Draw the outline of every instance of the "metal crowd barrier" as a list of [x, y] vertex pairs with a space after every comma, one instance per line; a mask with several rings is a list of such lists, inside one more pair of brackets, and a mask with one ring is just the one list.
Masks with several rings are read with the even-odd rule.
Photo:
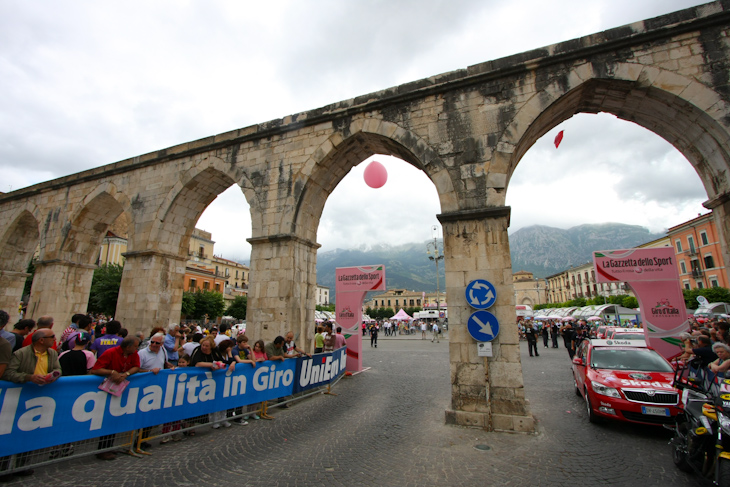
[[343, 373], [331, 383], [292, 395], [255, 405], [260, 407], [244, 406], [218, 413], [225, 413], [222, 418], [213, 419], [213, 413], [155, 426], [64, 444], [16, 454], [0, 458], [0, 476], [60, 462], [110, 451], [124, 453], [138, 457], [152, 454], [143, 448], [143, 444], [153, 440], [178, 439], [177, 435], [189, 433], [197, 429], [225, 421], [232, 421], [256, 414], [263, 420], [276, 419], [267, 413], [278, 407], [318, 394], [337, 395], [331, 392], [331, 388], [339, 382], [344, 375]]

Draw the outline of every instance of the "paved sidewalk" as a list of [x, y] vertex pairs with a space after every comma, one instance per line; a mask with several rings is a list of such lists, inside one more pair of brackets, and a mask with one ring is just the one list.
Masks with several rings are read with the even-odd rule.
[[[13, 482], [37, 485], [71, 486], [84, 485], [165, 486], [170, 484], [197, 486], [419, 486], [561, 486], [565, 485], [668, 486], [697, 485], [694, 478], [678, 471], [672, 463], [665, 429], [614, 424], [589, 425], [582, 402], [574, 393], [567, 352], [563, 349], [540, 349], [540, 357], [530, 358], [521, 344], [527, 395], [539, 427], [536, 435], [492, 433], [444, 424], [444, 412], [450, 400], [448, 342], [435, 343], [419, 340], [380, 339], [378, 348], [363, 347], [366, 372], [342, 380], [334, 389], [338, 396], [317, 395], [286, 410], [273, 410], [274, 421], [251, 421], [250, 425], [217, 430], [201, 429], [196, 437], [152, 448], [152, 456], [140, 459], [124, 456], [113, 462], [102, 462], [91, 457], [37, 469], [34, 478]], [[488, 451], [477, 450], [476, 445], [487, 445]]]

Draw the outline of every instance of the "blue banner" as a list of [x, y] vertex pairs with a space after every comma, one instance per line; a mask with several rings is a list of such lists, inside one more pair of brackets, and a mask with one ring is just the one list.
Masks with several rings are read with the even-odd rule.
[[213, 372], [207, 369], [194, 367], [160, 371], [157, 375], [150, 373], [134, 374], [129, 379], [130, 383], [121, 396], [117, 397], [97, 389], [103, 379], [97, 376], [62, 377], [49, 385], [21, 384], [0, 381], [0, 457], [8, 455], [186, 419], [209, 413], [262, 402], [327, 384], [344, 372], [345, 362], [345, 347], [332, 353], [318, 354], [312, 357], [259, 363], [255, 368], [248, 364], [237, 364], [234, 372], [223, 369]]

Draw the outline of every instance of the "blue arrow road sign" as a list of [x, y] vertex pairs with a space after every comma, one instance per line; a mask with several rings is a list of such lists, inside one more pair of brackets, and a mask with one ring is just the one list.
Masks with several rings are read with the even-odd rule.
[[470, 282], [467, 286], [465, 292], [467, 302], [474, 308], [479, 309], [486, 309], [492, 306], [495, 302], [497, 297], [495, 288], [489, 281], [482, 279], [478, 279]]
[[496, 317], [488, 311], [481, 310], [475, 312], [469, 317], [467, 325], [470, 334], [477, 342], [490, 342], [499, 334], [499, 324]]

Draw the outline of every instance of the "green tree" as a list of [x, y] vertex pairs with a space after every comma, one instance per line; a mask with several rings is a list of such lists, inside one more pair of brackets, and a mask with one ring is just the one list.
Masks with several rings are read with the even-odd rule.
[[88, 312], [101, 313], [111, 316], [115, 315], [123, 270], [123, 266], [116, 264], [106, 264], [101, 266], [94, 271], [93, 275], [88, 304]]
[[33, 279], [34, 277], [36, 257], [32, 257], [28, 264], [26, 273], [30, 274], [26, 279], [23, 292], [23, 296], [29, 296], [31, 291]]
[[323, 311], [334, 312], [335, 310], [335, 304], [331, 304], [327, 305], [316, 305], [315, 308], [318, 311]]
[[192, 316], [195, 312], [195, 292], [183, 291], [181, 315], [193, 317]]
[[247, 305], [247, 296], [237, 296], [231, 304], [226, 311], [226, 315], [232, 316], [237, 319], [242, 320], [246, 319]]
[[583, 307], [587, 305], [587, 301], [584, 297], [580, 297], [569, 301], [566, 304], [567, 307]]
[[384, 309], [380, 309], [382, 310], [381, 317], [379, 318], [383, 318], [385, 319], [390, 318], [396, 314], [392, 308], [386, 308]]
[[730, 289], [719, 287], [712, 287], [714, 288], [693, 289], [689, 290], [685, 289], [683, 290], [685, 302], [687, 309], [695, 309], [699, 307], [697, 299], [698, 296], [704, 296], [710, 303], [717, 302], [730, 302]]
[[372, 312], [373, 314], [373, 310], [372, 308], [368, 306], [365, 311], [365, 314], [368, 316], [373, 317]]
[[636, 298], [632, 296], [626, 296], [626, 297], [622, 302], [622, 306], [626, 308], [632, 308], [634, 309], [640, 307]]
[[195, 292], [195, 309], [192, 317], [195, 319], [199, 319], [204, 318], [206, 314], [210, 320], [215, 320], [217, 317], [222, 316], [225, 306], [223, 295], [219, 292], [207, 290], [199, 290]]

